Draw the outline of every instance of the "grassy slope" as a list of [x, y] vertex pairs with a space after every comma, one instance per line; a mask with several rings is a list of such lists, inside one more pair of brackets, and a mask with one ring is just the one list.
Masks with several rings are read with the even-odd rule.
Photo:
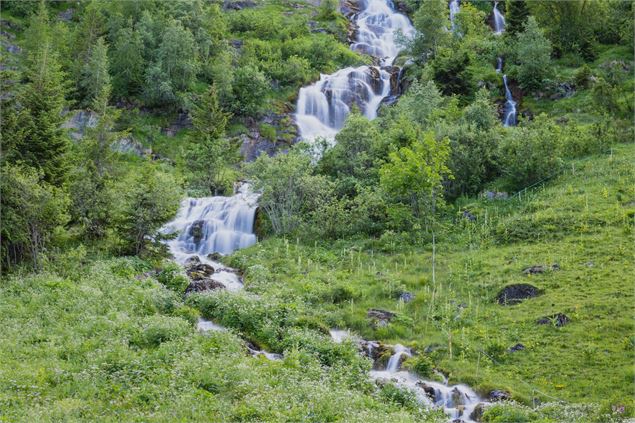
[[206, 421], [365, 421], [434, 421], [434, 416], [412, 409], [405, 409], [383, 399], [365, 381], [351, 381], [351, 369], [322, 367], [317, 358], [300, 350], [288, 351], [284, 361], [275, 362], [249, 357], [242, 341], [233, 333], [213, 332], [206, 336], [197, 333], [191, 323], [196, 320], [196, 313], [181, 304], [178, 296], [152, 279], [138, 280], [132, 276], [145, 269], [136, 261], [125, 259], [101, 260], [88, 264], [79, 259], [65, 262], [63, 275], [43, 274], [9, 278], [0, 284], [0, 422], [107, 421], [143, 422]]
[[[398, 240], [373, 243], [339, 243], [328, 246], [305, 246], [273, 239], [238, 253], [232, 262], [247, 267], [247, 281], [254, 291], [272, 293], [285, 297], [302, 298], [313, 307], [313, 314], [327, 325], [350, 327], [367, 338], [406, 343], [420, 348], [438, 343], [436, 351], [431, 354], [438, 367], [449, 374], [451, 380], [471, 383], [484, 392], [494, 388], [508, 389], [518, 399], [523, 401], [560, 399], [572, 402], [598, 402], [629, 403], [633, 389], [633, 288], [632, 219], [635, 197], [632, 162], [634, 145], [619, 145], [610, 156], [596, 156], [573, 162], [571, 170], [549, 183], [544, 189], [521, 200], [488, 202], [482, 199], [469, 204], [469, 209], [479, 217], [477, 223], [446, 222], [447, 232], [438, 246], [436, 287], [432, 284], [430, 248], [403, 247]], [[515, 306], [501, 306], [495, 303], [495, 295], [505, 284], [529, 282], [544, 290], [544, 295]], [[399, 317], [387, 327], [373, 330], [364, 315], [371, 306], [397, 311]], [[566, 313], [573, 321], [562, 328], [537, 325], [535, 319], [558, 312]], [[528, 265], [558, 263], [562, 270], [528, 277], [521, 272]], [[396, 299], [402, 289], [414, 293], [415, 301], [405, 304]], [[527, 349], [513, 354], [504, 351], [520, 341]]]

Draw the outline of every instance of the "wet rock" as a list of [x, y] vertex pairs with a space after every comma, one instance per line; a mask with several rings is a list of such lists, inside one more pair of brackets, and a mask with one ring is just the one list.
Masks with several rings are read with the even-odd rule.
[[436, 402], [437, 398], [436, 397], [436, 390], [431, 386], [422, 381], [417, 381], [415, 385], [422, 389], [425, 393], [431, 400]]
[[193, 280], [188, 286], [185, 291], [185, 295], [219, 289], [224, 289], [225, 285], [218, 281], [207, 278], [208, 279]]
[[197, 256], [191, 256], [193, 257], [189, 257], [185, 262], [185, 267], [189, 267], [200, 263], [201, 262], [199, 257]]
[[413, 300], [414, 298], [414, 294], [410, 292], [402, 292], [399, 297], [399, 300], [405, 302], [403, 303], [407, 303]]
[[199, 264], [194, 264], [186, 268], [186, 272], [189, 278], [195, 281], [198, 280], [203, 280], [207, 278], [213, 274], [215, 270], [211, 265], [204, 263], [197, 263]]
[[477, 422], [481, 422], [485, 408], [485, 404], [481, 403], [478, 403], [474, 408], [472, 412], [469, 417], [470, 419], [475, 421]]
[[498, 294], [496, 298], [498, 303], [502, 305], [510, 305], [517, 304], [526, 299], [535, 297], [540, 295], [540, 290], [536, 287], [532, 285], [528, 284], [514, 284], [506, 287], [501, 290]]
[[391, 352], [390, 348], [386, 345], [375, 341], [360, 340], [358, 343], [358, 349], [360, 353], [364, 356], [370, 358], [374, 363], [380, 361], [386, 354]]
[[214, 252], [212, 253], [211, 253], [206, 256], [208, 260], [217, 261], [221, 260], [223, 256], [219, 253], [218, 252]]
[[395, 313], [389, 311], [378, 309], [369, 309], [367, 313], [367, 317], [371, 319], [375, 327], [382, 327], [387, 325], [396, 315]]
[[465, 421], [459, 418], [453, 420], [450, 422], [455, 423], [465, 423]]
[[570, 318], [562, 313], [557, 313], [552, 315], [543, 317], [537, 320], [537, 323], [543, 325], [548, 324], [552, 324], [557, 327], [561, 327], [565, 325], [570, 322]]
[[525, 350], [525, 346], [521, 343], [517, 343], [517, 344], [509, 348], [509, 352], [514, 352], [518, 351]]
[[449, 406], [457, 407], [465, 404], [465, 397], [463, 393], [456, 387], [455, 386], [450, 393], [450, 398], [448, 399], [452, 402]]
[[556, 100], [570, 97], [574, 95], [576, 91], [572, 84], [566, 82], [563, 83], [559, 83], [555, 88], [554, 93], [550, 97], [551, 100]]
[[494, 390], [489, 393], [488, 399], [493, 402], [502, 401], [506, 401], [511, 399], [511, 395], [507, 392], [502, 390]]
[[193, 222], [189, 229], [188, 233], [193, 239], [196, 244], [200, 242], [203, 237], [203, 230], [205, 223], [206, 222], [202, 220], [198, 220], [194, 222]]
[[523, 269], [523, 273], [527, 275], [540, 274], [541, 274], [547, 271], [547, 270], [556, 271], [560, 269], [560, 267], [557, 263], [550, 266], [540, 265], [534, 265], [527, 268]]

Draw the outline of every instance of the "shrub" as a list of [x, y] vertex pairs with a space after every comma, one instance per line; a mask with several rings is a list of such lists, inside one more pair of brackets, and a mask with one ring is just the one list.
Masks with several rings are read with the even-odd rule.
[[180, 266], [173, 262], [168, 262], [158, 274], [156, 279], [163, 285], [177, 293], [182, 294], [190, 283], [186, 276], [182, 274], [182, 270]]
[[131, 339], [131, 344], [140, 348], [158, 347], [161, 343], [179, 338], [184, 336], [191, 331], [189, 324], [182, 318], [155, 315], [146, 317], [142, 320], [141, 325]]

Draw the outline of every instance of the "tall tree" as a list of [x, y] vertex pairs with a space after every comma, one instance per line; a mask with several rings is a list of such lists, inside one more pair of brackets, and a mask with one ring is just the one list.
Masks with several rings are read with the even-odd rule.
[[45, 181], [56, 186], [61, 186], [65, 181], [68, 169], [67, 153], [68, 147], [68, 140], [64, 131], [61, 127], [63, 120], [62, 113], [65, 103], [66, 88], [64, 82], [65, 76], [61, 69], [56, 53], [52, 47], [47, 28], [47, 11], [45, 6], [41, 6], [37, 15], [33, 17], [31, 30], [29, 36], [43, 36], [38, 45], [34, 44], [34, 50], [29, 51], [27, 65], [25, 72], [26, 83], [19, 95], [18, 102], [26, 111], [20, 116], [24, 119], [21, 124], [25, 131], [24, 137], [16, 146], [17, 158], [28, 165], [41, 170]]
[[529, 15], [529, 10], [525, 0], [512, 0], [506, 2], [506, 13], [505, 17], [506, 23], [506, 34], [513, 36], [522, 31]]
[[223, 191], [228, 183], [227, 173], [230, 165], [234, 160], [232, 145], [224, 138], [225, 128], [230, 115], [226, 113], [220, 107], [215, 85], [212, 85], [206, 93], [193, 99], [190, 113], [194, 128], [194, 132], [190, 138], [190, 146], [186, 155], [190, 182], [193, 187], [210, 195], [215, 195]]
[[108, 49], [103, 37], [99, 37], [90, 49], [88, 59], [84, 65], [81, 72], [81, 77], [79, 80], [79, 85], [82, 92], [83, 102], [84, 105], [90, 105], [94, 103], [98, 96], [103, 95], [104, 90], [108, 91], [106, 99], [110, 96], [111, 82], [109, 71]]
[[120, 29], [117, 33], [111, 52], [110, 60], [113, 78], [113, 92], [116, 98], [127, 98], [141, 93], [143, 82], [143, 74], [145, 62], [142, 54], [143, 48], [143, 42], [140, 34], [130, 26]]
[[415, 13], [413, 19], [413, 23], [418, 32], [412, 43], [411, 49], [414, 56], [418, 59], [423, 61], [430, 56], [434, 56], [438, 48], [444, 45], [451, 37], [450, 32], [446, 29], [450, 28], [448, 5], [446, 0], [428, 0], [423, 2], [419, 8]]

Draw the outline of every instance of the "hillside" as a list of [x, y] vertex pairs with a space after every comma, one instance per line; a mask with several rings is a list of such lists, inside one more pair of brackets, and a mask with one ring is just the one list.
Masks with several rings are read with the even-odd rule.
[[635, 351], [633, 230], [635, 225], [635, 93], [632, 1], [452, 0], [232, 0], [36, 1], [2, 0], [0, 15], [0, 326], [0, 422], [116, 421], [375, 422], [626, 422], [635, 417]]

